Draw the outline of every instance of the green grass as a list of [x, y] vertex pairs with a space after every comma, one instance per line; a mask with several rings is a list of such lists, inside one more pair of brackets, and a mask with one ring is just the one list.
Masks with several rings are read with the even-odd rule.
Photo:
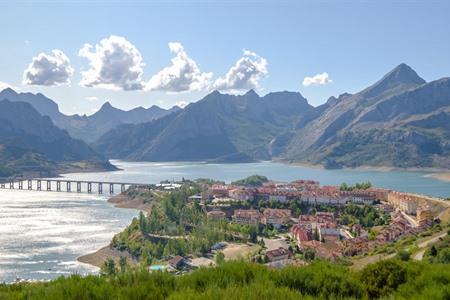
[[388, 260], [373, 264], [360, 271], [351, 271], [345, 266], [323, 262], [317, 262], [305, 267], [289, 267], [279, 270], [269, 269], [261, 265], [239, 262], [226, 262], [215, 268], [203, 268], [181, 277], [162, 272], [150, 273], [142, 269], [133, 270], [113, 276], [91, 276], [83, 277], [76, 275], [66, 278], [62, 277], [50, 282], [13, 285], [0, 285], [0, 299], [49, 299], [79, 300], [116, 299], [278, 299], [443, 299], [450, 297], [450, 269], [448, 265], [417, 262], [404, 262], [397, 260]]

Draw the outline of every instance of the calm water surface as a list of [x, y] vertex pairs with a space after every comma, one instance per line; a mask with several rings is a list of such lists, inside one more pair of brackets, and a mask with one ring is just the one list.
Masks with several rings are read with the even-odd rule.
[[[107, 196], [67, 193], [0, 190], [0, 281], [12, 281], [18, 277], [28, 279], [49, 279], [73, 273], [87, 274], [98, 271], [97, 269], [75, 261], [78, 256], [94, 251], [107, 244], [114, 234], [122, 230], [138, 212], [132, 210], [115, 208], [107, 202]], [[123, 170], [114, 172], [68, 174], [63, 177], [78, 180], [91, 180], [139, 183], [155, 183], [167, 179], [172, 180], [206, 178], [230, 181], [254, 174], [260, 174], [276, 180], [313, 179], [318, 180], [323, 184], [339, 184], [343, 182], [352, 183], [370, 180], [374, 185], [404, 191], [414, 192], [441, 197], [450, 197], [450, 184], [433, 178], [425, 177], [426, 173], [414, 172], [384, 172], [357, 170], [325, 170], [285, 165], [278, 163], [266, 162], [246, 164], [163, 163], [136, 163], [112, 161]]]
[[228, 182], [255, 174], [264, 175], [275, 180], [287, 181], [297, 179], [311, 179], [318, 180], [324, 185], [338, 185], [344, 182], [351, 183], [370, 181], [373, 185], [403, 191], [415, 192], [440, 197], [450, 197], [450, 183], [427, 177], [427, 173], [415, 172], [390, 172], [359, 170], [327, 170], [303, 167], [271, 162], [264, 162], [244, 164], [222, 164], [188, 163], [173, 162], [169, 163], [153, 163], [131, 162], [113, 161], [111, 162], [123, 170], [114, 172], [74, 174], [69, 174], [65, 177], [76, 179], [92, 179], [130, 182], [135, 183], [157, 183], [163, 180], [179, 180], [183, 178], [189, 179], [206, 178], [221, 180]]

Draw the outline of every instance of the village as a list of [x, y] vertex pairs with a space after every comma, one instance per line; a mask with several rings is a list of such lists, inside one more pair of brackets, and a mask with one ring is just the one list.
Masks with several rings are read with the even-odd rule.
[[[320, 182], [312, 180], [298, 180], [291, 182], [264, 181], [251, 185], [244, 182], [202, 184], [200, 193], [194, 194], [187, 199], [189, 205], [200, 205], [209, 222], [223, 222], [256, 228], [257, 236], [253, 242], [262, 247], [251, 247], [249, 243], [239, 244], [221, 241], [211, 246], [209, 254], [204, 257], [173, 255], [168, 261], [168, 268], [175, 272], [185, 272], [199, 267], [217, 264], [218, 260], [237, 258], [237, 255], [230, 257], [229, 252], [237, 252], [251, 261], [262, 263], [277, 268], [289, 265], [302, 265], [313, 259], [337, 260], [365, 254], [371, 250], [396, 241], [402, 238], [415, 235], [427, 230], [439, 221], [438, 216], [440, 209], [428, 197], [399, 192], [387, 189], [372, 187], [370, 183], [351, 186], [344, 184], [340, 186], [321, 186]], [[159, 189], [170, 190], [182, 187], [183, 183], [157, 185]], [[351, 215], [354, 210], [360, 213], [359, 219]], [[160, 269], [160, 266], [151, 266], [152, 270]], [[369, 212], [373, 220], [363, 213]]]

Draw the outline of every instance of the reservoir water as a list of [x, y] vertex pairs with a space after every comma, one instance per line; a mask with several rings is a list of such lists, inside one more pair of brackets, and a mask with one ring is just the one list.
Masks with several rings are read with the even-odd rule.
[[[96, 250], [108, 244], [113, 235], [123, 229], [138, 212], [134, 210], [115, 208], [107, 202], [107, 197], [94, 194], [86, 194], [7, 190], [0, 190], [0, 281], [10, 282], [18, 278], [44, 280], [74, 273], [84, 274], [96, 272], [97, 268], [77, 262], [76, 257]], [[204, 178], [211, 178], [228, 182], [255, 174], [265, 175], [271, 179], [285, 181], [297, 179], [317, 179], [324, 185], [370, 181], [377, 186], [441, 197], [450, 197], [450, 183], [431, 178], [420, 172], [385, 172], [361, 170], [326, 170], [295, 166], [271, 162], [263, 162], [247, 164], [217, 164], [195, 163], [146, 163], [111, 161], [123, 170], [111, 172], [65, 174], [63, 177], [75, 180], [107, 181], [141, 183], [157, 183], [162, 180], [174, 180]]]

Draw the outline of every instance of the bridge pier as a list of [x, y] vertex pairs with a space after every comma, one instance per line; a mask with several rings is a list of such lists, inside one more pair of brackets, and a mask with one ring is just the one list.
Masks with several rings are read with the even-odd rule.
[[[105, 185], [106, 191], [108, 191], [107, 187], [109, 186], [109, 194], [115, 194], [115, 188], [118, 190], [120, 186], [120, 192], [122, 193], [126, 191], [127, 185], [132, 186], [136, 184], [130, 183], [115, 182], [109, 181], [104, 182], [98, 181], [72, 181], [69, 179], [36, 179], [17, 179], [16, 181], [12, 181], [0, 183], [0, 189], [8, 188], [8, 183], [10, 190], [17, 189], [24, 190], [22, 189], [34, 190], [34, 182], [36, 182], [36, 190], [41, 191], [45, 190], [48, 191], [52, 191], [53, 187], [52, 186], [54, 180], [56, 182], [55, 191], [60, 192], [72, 192], [72, 184], [76, 186], [76, 191], [79, 193], [92, 193], [98, 191], [98, 194], [103, 194], [104, 191], [103, 188]], [[83, 186], [85, 183], [87, 186], [87, 190], [83, 190]], [[62, 185], [65, 185], [66, 189], [63, 188]], [[95, 185], [97, 185], [97, 190], [96, 189]], [[73, 190], [75, 192], [75, 186]]]

